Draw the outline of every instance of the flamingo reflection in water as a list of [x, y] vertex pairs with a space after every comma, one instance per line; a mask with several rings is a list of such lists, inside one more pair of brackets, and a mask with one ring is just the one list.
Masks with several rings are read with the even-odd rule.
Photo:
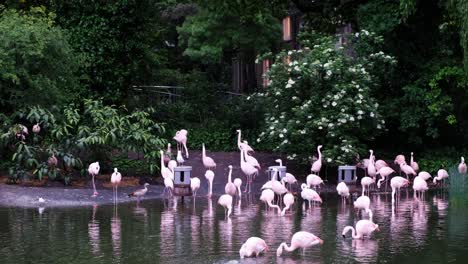
[[118, 215], [117, 207], [115, 207], [114, 210], [114, 215], [111, 219], [111, 230], [112, 248], [114, 257], [118, 260], [120, 260], [121, 252], [121, 221]]
[[89, 242], [91, 246], [91, 251], [95, 256], [99, 256], [101, 254], [100, 249], [100, 230], [99, 221], [95, 219], [96, 214], [98, 206], [97, 204], [93, 204], [92, 219], [89, 221], [88, 226], [88, 232]]
[[341, 244], [344, 251], [352, 253], [348, 255], [354, 259], [346, 259], [345, 262], [366, 263], [376, 263], [377, 261], [378, 251], [379, 247], [378, 240], [368, 239], [362, 240], [364, 239], [353, 239], [350, 244], [350, 241], [342, 240]]

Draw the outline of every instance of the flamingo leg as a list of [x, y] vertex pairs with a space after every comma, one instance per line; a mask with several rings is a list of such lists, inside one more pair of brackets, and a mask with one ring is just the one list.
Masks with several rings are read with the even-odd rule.
[[94, 178], [94, 174], [93, 173], [92, 178], [93, 189], [94, 191], [92, 197], [96, 197], [98, 194], [98, 192], [96, 190]]

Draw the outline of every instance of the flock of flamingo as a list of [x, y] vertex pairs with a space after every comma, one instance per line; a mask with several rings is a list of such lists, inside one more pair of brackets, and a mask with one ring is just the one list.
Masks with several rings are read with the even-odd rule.
[[[356, 166], [365, 170], [365, 175], [361, 180], [362, 193], [353, 203], [355, 208], [368, 214], [369, 219], [360, 219], [355, 226], [345, 226], [342, 233], [343, 238], [350, 230], [353, 239], [362, 239], [370, 237], [374, 231], [379, 231], [379, 225], [373, 222], [370, 194], [372, 188], [386, 188], [390, 185], [392, 192], [392, 205], [397, 204], [399, 199], [400, 188], [410, 187], [411, 181], [415, 199], [424, 199], [424, 194], [428, 187], [427, 181], [433, 177], [427, 172], [419, 170], [418, 163], [414, 161], [412, 152], [409, 166], [406, 162], [405, 156], [400, 154], [394, 159], [394, 164], [404, 176], [396, 176], [397, 172], [393, 169], [383, 160], [375, 160], [374, 152], [370, 150], [370, 157], [359, 162]], [[288, 210], [292, 210], [296, 197], [292, 191], [293, 185], [298, 183], [294, 175], [287, 173], [283, 177], [279, 177], [279, 171], [274, 167], [271, 178], [261, 187], [260, 201], [266, 204], [267, 209], [272, 208], [277, 211], [279, 216], [284, 216]], [[187, 145], [187, 130], [183, 129], [176, 133], [173, 139], [177, 141], [177, 153], [176, 160], [172, 160], [172, 153], [170, 143], [166, 152], [160, 150], [161, 158], [160, 170], [165, 186], [163, 194], [172, 196], [174, 187], [174, 168], [184, 163], [184, 155], [187, 160], [189, 156]], [[306, 177], [306, 181], [300, 185], [301, 189], [300, 196], [309, 205], [309, 209], [323, 202], [317, 189], [324, 183], [319, 175], [322, 165], [321, 145], [317, 146], [318, 159], [311, 165], [311, 173]], [[245, 141], [241, 141], [241, 131], [237, 130], [237, 145], [240, 151], [240, 169], [246, 177], [244, 192], [251, 192], [253, 178], [258, 176], [261, 167], [257, 159], [250, 154], [255, 150]], [[240, 199], [242, 195], [241, 187], [244, 182], [239, 178], [232, 180], [233, 165], [228, 165], [229, 172], [224, 194], [219, 197], [218, 204], [225, 208], [225, 217], [229, 218], [233, 209], [233, 200], [236, 195]], [[280, 244], [276, 252], [276, 256], [281, 256], [284, 250], [289, 252], [299, 249], [303, 249], [323, 243], [322, 239], [315, 235], [306, 231], [299, 231], [292, 236], [290, 246], [285, 242]], [[265, 241], [258, 237], [250, 237], [239, 249], [240, 258], [257, 256], [269, 249]], [[212, 190], [215, 174], [213, 170], [216, 166], [216, 162], [206, 154], [205, 144], [202, 144], [202, 161], [206, 171], [204, 175], [208, 183], [208, 197], [212, 197]], [[344, 204], [350, 196], [350, 190], [345, 182], [341, 182], [335, 187]], [[92, 178], [93, 186], [93, 198], [98, 194], [95, 187], [94, 178], [99, 172], [99, 162], [94, 162], [89, 165], [88, 171]], [[117, 189], [122, 177], [116, 167], [111, 177], [115, 201], [117, 198]], [[446, 180], [449, 176], [445, 169], [440, 169], [433, 178], [433, 184]], [[197, 177], [192, 177], [190, 185], [194, 197], [201, 184], [201, 180]], [[128, 197], [137, 197], [138, 200], [147, 193], [149, 184], [145, 183], [144, 188], [131, 193]], [[458, 169], [460, 173], [466, 175], [467, 167], [462, 156]], [[282, 167], [282, 161], [278, 158], [277, 162]], [[305, 210], [306, 203], [302, 204]]]

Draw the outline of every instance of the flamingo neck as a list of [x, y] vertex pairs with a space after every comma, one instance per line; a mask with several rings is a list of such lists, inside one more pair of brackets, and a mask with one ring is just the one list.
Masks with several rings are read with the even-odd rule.
[[228, 182], [231, 183], [232, 182], [231, 177], [232, 173], [232, 169], [230, 169], [228, 176]]
[[347, 226], [344, 231], [343, 234], [346, 234], [350, 230], [352, 231], [352, 235], [353, 239], [357, 239], [361, 237], [357, 235], [356, 232], [355, 228], [351, 226]]
[[238, 134], [238, 142], [237, 142], [239, 147], [240, 147], [241, 141], [241, 131], [239, 131]]
[[297, 248], [296, 247], [295, 248], [291, 242], [291, 246], [288, 246], [286, 242], [284, 242], [279, 246], [281, 247], [285, 250], [289, 252], [293, 251]]
[[322, 157], [321, 151], [319, 147], [317, 148], [318, 154], [318, 160], [321, 161]]
[[289, 208], [291, 206], [287, 205], [286, 205], [281, 212], [281, 215], [285, 215], [285, 213]]
[[244, 151], [241, 150], [241, 160], [240, 161], [242, 166], [245, 162], [244, 157]]
[[228, 206], [228, 211], [227, 216], [229, 217], [232, 212], [232, 206]]

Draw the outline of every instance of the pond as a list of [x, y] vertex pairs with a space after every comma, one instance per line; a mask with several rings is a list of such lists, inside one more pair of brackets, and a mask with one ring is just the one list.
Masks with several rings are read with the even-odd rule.
[[[293, 211], [282, 217], [271, 211], [266, 211], [264, 204], [258, 201], [258, 196], [243, 197], [241, 204], [235, 199], [235, 207], [230, 219], [225, 220], [223, 208], [217, 204], [217, 196], [210, 200], [204, 197], [197, 197], [195, 207], [191, 199], [186, 199], [184, 203], [175, 199], [142, 201], [137, 207], [136, 203], [84, 208], [50, 208], [38, 209], [0, 208], [0, 263], [218, 263], [373, 263], [377, 262], [384, 263], [441, 263], [460, 262], [468, 256], [468, 214], [465, 208], [454, 208], [449, 205], [447, 193], [427, 193], [424, 201], [414, 200], [412, 194], [403, 192], [400, 202], [392, 211], [390, 194], [371, 194], [371, 207], [374, 212], [374, 221], [380, 225], [380, 232], [375, 232], [370, 239], [362, 240], [343, 239], [341, 233], [345, 225], [354, 225], [359, 218], [350, 204], [343, 205], [335, 195], [325, 195], [323, 204], [306, 211], [296, 204]], [[300, 230], [312, 232], [324, 240], [324, 244], [310, 248], [305, 251], [285, 252], [278, 259], [275, 254], [280, 242], [289, 242], [293, 233]], [[264, 239], [271, 249], [257, 259], [239, 259], [239, 248], [249, 236], [258, 236]]]

